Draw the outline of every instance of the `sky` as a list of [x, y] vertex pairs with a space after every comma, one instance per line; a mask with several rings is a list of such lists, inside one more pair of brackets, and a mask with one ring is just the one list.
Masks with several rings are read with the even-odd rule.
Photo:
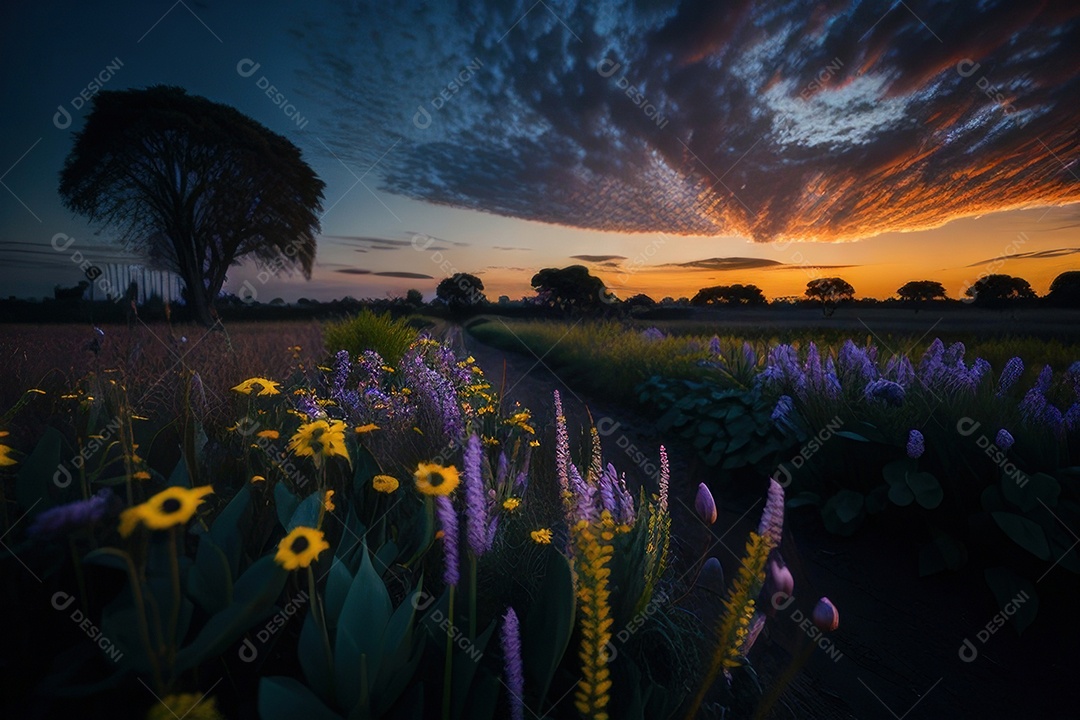
[[800, 295], [813, 277], [841, 276], [862, 296], [886, 298], [909, 279], [939, 280], [953, 298], [991, 271], [1020, 275], [1042, 294], [1057, 274], [1080, 266], [1080, 5], [1062, 2], [942, 1], [868, 2], [579, 2], [548, 0], [488, 3], [176, 1], [84, 3], [39, 1], [0, 8], [0, 57], [9, 71], [0, 80], [6, 102], [0, 144], [0, 296], [39, 297], [82, 279], [74, 252], [96, 264], [141, 261], [118, 245], [109, 228], [92, 227], [62, 206], [57, 192], [58, 174], [97, 92], [168, 84], [234, 107], [291, 140], [326, 184], [313, 278], [270, 274], [249, 262], [234, 268], [225, 289], [255, 288], [259, 300], [398, 296], [415, 287], [431, 297], [439, 280], [457, 271], [479, 275], [489, 297], [531, 295], [529, 280], [538, 269], [585, 263], [618, 295], [687, 296], [710, 284], [755, 283], [770, 297]]

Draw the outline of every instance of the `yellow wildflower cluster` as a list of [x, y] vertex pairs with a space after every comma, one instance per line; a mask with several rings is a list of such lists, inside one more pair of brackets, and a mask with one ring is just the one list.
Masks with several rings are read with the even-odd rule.
[[581, 616], [582, 641], [579, 656], [582, 663], [582, 677], [575, 693], [575, 706], [582, 716], [598, 720], [608, 720], [607, 710], [612, 683], [607, 661], [607, 646], [611, 639], [611, 626], [613, 622], [610, 611], [608, 581], [611, 571], [609, 565], [613, 555], [614, 522], [609, 512], [605, 510], [599, 523], [580, 520], [572, 529], [574, 547], [577, 594]]
[[339, 456], [351, 463], [345, 443], [345, 423], [339, 420], [318, 420], [300, 426], [289, 442], [288, 448], [298, 456], [310, 456], [317, 467], [321, 467], [324, 458]]
[[535, 429], [529, 424], [531, 420], [531, 412], [527, 409], [515, 413], [504, 420], [504, 424], [517, 428], [529, 434], [535, 434]]
[[253, 377], [232, 388], [233, 391], [243, 394], [251, 395], [254, 391], [258, 396], [270, 396], [280, 394], [279, 383], [275, 381], [259, 377]]

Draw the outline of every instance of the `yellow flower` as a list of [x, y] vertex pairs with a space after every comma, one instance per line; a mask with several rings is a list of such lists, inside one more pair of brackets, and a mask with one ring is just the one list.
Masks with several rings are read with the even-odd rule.
[[10, 434], [9, 431], [3, 430], [4, 431], [0, 431], [0, 438], [8, 436]]
[[509, 512], [513, 512], [515, 510], [519, 507], [521, 503], [520, 499], [516, 498], [508, 498], [503, 502], [502, 507]]
[[322, 532], [314, 528], [299, 525], [280, 541], [274, 560], [286, 570], [293, 570], [303, 567], [308, 567], [318, 556], [322, 552], [330, 548]]
[[379, 492], [388, 494], [397, 490], [399, 486], [399, 481], [392, 476], [379, 474], [374, 476], [372, 483], [374, 489]]
[[364, 425], [353, 428], [357, 435], [369, 433], [369, 432], [381, 429], [375, 423], [369, 423]]
[[332, 490], [327, 490], [323, 502], [323, 506], [326, 511], [331, 512], [335, 510], [336, 508], [333, 502], [333, 496], [336, 491]]
[[420, 463], [414, 474], [417, 489], [423, 494], [435, 496], [440, 495], [449, 495], [458, 485], [460, 481], [457, 469], [453, 466], [446, 467], [436, 464]]
[[350, 461], [344, 438], [345, 425], [343, 421], [337, 420], [319, 420], [301, 425], [291, 439], [288, 448], [299, 456], [311, 456], [316, 466], [320, 468], [324, 457], [342, 456], [348, 462]]
[[539, 447], [541, 443], [537, 440], [532, 440], [528, 443], [530, 447]]
[[550, 544], [552, 540], [552, 534], [550, 529], [546, 528], [541, 528], [530, 533], [532, 540], [538, 544]]
[[223, 720], [223, 716], [216, 707], [216, 699], [212, 697], [206, 697], [202, 694], [196, 693], [179, 694], [167, 695], [147, 713], [147, 720], [173, 720], [178, 717], [188, 720]]
[[128, 537], [137, 525], [141, 524], [150, 529], [157, 530], [165, 529], [185, 523], [193, 516], [206, 495], [214, 493], [212, 486], [207, 485], [191, 489], [176, 486], [170, 487], [158, 493], [142, 504], [134, 506], [123, 511], [120, 516], [119, 532], [124, 537]]
[[414, 426], [412, 429], [417, 433], [421, 435], [424, 435], [423, 431], [418, 427]]
[[258, 390], [257, 395], [262, 396], [270, 396], [280, 394], [279, 386], [278, 382], [258, 377], [253, 377], [232, 388], [236, 392], [250, 395], [253, 391]]
[[151, 477], [150, 473], [146, 471], [138, 471], [132, 474], [132, 478], [138, 480], [149, 480]]
[[9, 466], [17, 464], [17, 461], [10, 457], [10, 453], [14, 450], [9, 446], [0, 444], [0, 467], [5, 466]]
[[270, 429], [268, 430], [259, 431], [256, 435], [257, 437], [269, 439], [274, 440], [278, 439], [280, 435], [279, 431]]
[[266, 480], [264, 476], [258, 475], [253, 475], [250, 482], [254, 483], [263, 482]]

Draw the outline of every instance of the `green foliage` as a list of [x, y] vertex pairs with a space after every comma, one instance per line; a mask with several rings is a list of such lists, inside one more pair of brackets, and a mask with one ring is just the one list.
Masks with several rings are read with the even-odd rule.
[[378, 314], [368, 309], [350, 318], [339, 321], [327, 323], [324, 329], [324, 343], [329, 352], [345, 349], [354, 357], [367, 350], [375, 350], [390, 365], [396, 364], [417, 336], [417, 332], [405, 319], [395, 319], [388, 314]]

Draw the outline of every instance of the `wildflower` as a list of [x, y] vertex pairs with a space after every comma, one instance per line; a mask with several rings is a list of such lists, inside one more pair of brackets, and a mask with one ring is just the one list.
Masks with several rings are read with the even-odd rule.
[[18, 462], [10, 456], [14, 449], [7, 445], [0, 444], [0, 467], [15, 465]]
[[664, 332], [655, 327], [650, 327], [641, 333], [641, 337], [648, 342], [655, 342], [660, 341], [666, 338], [666, 336]]
[[770, 478], [765, 507], [762, 514], [757, 532], [768, 540], [772, 547], [779, 547], [781, 542], [784, 517], [784, 489], [775, 479]]
[[777, 558], [768, 560], [762, 594], [762, 599], [765, 603], [766, 613], [770, 616], [775, 615], [777, 600], [783, 600], [792, 595], [794, 586], [793, 575], [777, 554]]
[[399, 486], [399, 481], [394, 477], [387, 475], [380, 474], [373, 477], [372, 484], [373, 488], [378, 492], [388, 494], [397, 490]]
[[319, 554], [330, 547], [323, 534], [319, 529], [304, 526], [297, 526], [280, 541], [274, 560], [286, 570], [293, 570], [310, 566], [312, 562], [316, 560]]
[[1006, 363], [999, 379], [997, 395], [1003, 395], [1016, 384], [1024, 370], [1024, 363], [1020, 357], [1014, 357]]
[[907, 456], [912, 459], [917, 459], [922, 456], [925, 450], [924, 438], [921, 432], [916, 429], [911, 429], [909, 435], [906, 446]]
[[815, 607], [812, 613], [812, 620], [815, 626], [822, 632], [830, 632], [837, 629], [839, 620], [838, 611], [833, 603], [827, 597], [822, 597]]
[[868, 401], [877, 400], [882, 400], [888, 404], [898, 408], [903, 405], [906, 393], [903, 386], [893, 381], [882, 379], [878, 379], [867, 384], [864, 391], [865, 396]]
[[546, 528], [541, 528], [530, 533], [531, 539], [538, 544], [550, 544], [552, 540], [552, 533], [550, 529]]
[[995, 440], [995, 445], [1003, 451], [1008, 451], [1013, 446], [1015, 439], [1008, 430], [1003, 428], [998, 431]]
[[258, 475], [253, 475], [250, 481], [252, 483], [265, 482], [266, 478], [264, 476]]
[[438, 495], [435, 499], [435, 506], [443, 534], [444, 554], [444, 573], [443, 578], [446, 585], [456, 586], [460, 578], [459, 569], [458, 540], [458, 519], [451, 500], [445, 495]]
[[333, 502], [333, 496], [335, 493], [335, 491], [331, 489], [326, 491], [323, 502], [323, 506], [326, 512], [330, 512], [335, 511], [336, 507]]
[[316, 466], [321, 467], [323, 459], [335, 456], [343, 457], [348, 463], [349, 457], [345, 442], [344, 435], [345, 423], [339, 420], [318, 420], [301, 425], [289, 442], [289, 449], [299, 456], [311, 456]]
[[668, 498], [669, 490], [670, 470], [668, 458], [665, 447], [661, 445], [659, 450], [660, 456], [660, 469], [659, 486], [660, 490], [659, 499], [659, 505], [662, 513], [666, 513], [668, 509]]
[[236, 392], [249, 395], [257, 390], [257, 395], [262, 396], [270, 396], [280, 394], [279, 386], [278, 382], [258, 377], [253, 377], [232, 388]]
[[1073, 430], [1080, 428], [1080, 403], [1073, 403], [1064, 415], [1063, 421], [1066, 429]]
[[150, 529], [157, 530], [165, 529], [185, 523], [193, 516], [205, 496], [214, 492], [212, 486], [207, 485], [191, 489], [173, 486], [158, 493], [142, 504], [124, 510], [120, 516], [119, 533], [124, 537], [128, 537], [137, 525], [141, 524]]
[[537, 440], [530, 440], [529, 443], [529, 447], [534, 447], [532, 448], [539, 447], [541, 443]]
[[709, 351], [712, 355], [717, 356], [722, 356], [722, 351], [721, 342], [718, 336], [714, 335], [709, 342]]
[[271, 440], [275, 440], [280, 437], [280, 433], [276, 430], [268, 429], [256, 433], [257, 437]]
[[77, 530], [89, 528], [102, 520], [109, 510], [111, 504], [120, 502], [109, 488], [104, 488], [89, 499], [77, 501], [51, 508], [38, 514], [27, 532], [30, 537], [40, 540], [49, 540]]
[[470, 549], [477, 558], [490, 549], [487, 536], [487, 528], [489, 524], [484, 487], [484, 480], [481, 467], [481, 443], [476, 434], [471, 434], [467, 442], [464, 456], [465, 512], [467, 528], [467, 538]]
[[217, 708], [215, 698], [198, 693], [184, 693], [167, 695], [147, 713], [147, 720], [173, 720], [178, 717], [187, 720], [223, 720], [224, 717]]
[[151, 474], [147, 471], [141, 470], [133, 473], [132, 478], [136, 480], [147, 480], [151, 479]]
[[354, 432], [358, 435], [365, 434], [380, 429], [380, 427], [373, 423], [369, 423], [364, 425], [355, 427]]
[[510, 712], [511, 720], [523, 720], [524, 716], [523, 698], [524, 694], [524, 683], [522, 653], [519, 620], [514, 610], [511, 606], [504, 615], [501, 636], [505, 670], [505, 680], [510, 696]]
[[417, 489], [423, 494], [435, 496], [447, 496], [459, 485], [460, 479], [456, 467], [452, 466], [445, 467], [437, 464], [420, 463], [415, 471], [414, 476]]
[[605, 511], [601, 515], [601, 522], [595, 524], [581, 519], [573, 528], [573, 535], [578, 602], [580, 607], [582, 636], [579, 654], [582, 678], [578, 683], [575, 695], [575, 707], [584, 718], [608, 718], [607, 707], [610, 700], [611, 679], [607, 646], [612, 638], [610, 630], [612, 622], [608, 581], [611, 571], [609, 566], [613, 555], [613, 533], [604, 526], [612, 521], [610, 514]]
[[717, 509], [712, 493], [704, 483], [700, 482], [695, 501], [695, 509], [698, 515], [706, 524], [710, 525], [716, 522], [718, 516]]

